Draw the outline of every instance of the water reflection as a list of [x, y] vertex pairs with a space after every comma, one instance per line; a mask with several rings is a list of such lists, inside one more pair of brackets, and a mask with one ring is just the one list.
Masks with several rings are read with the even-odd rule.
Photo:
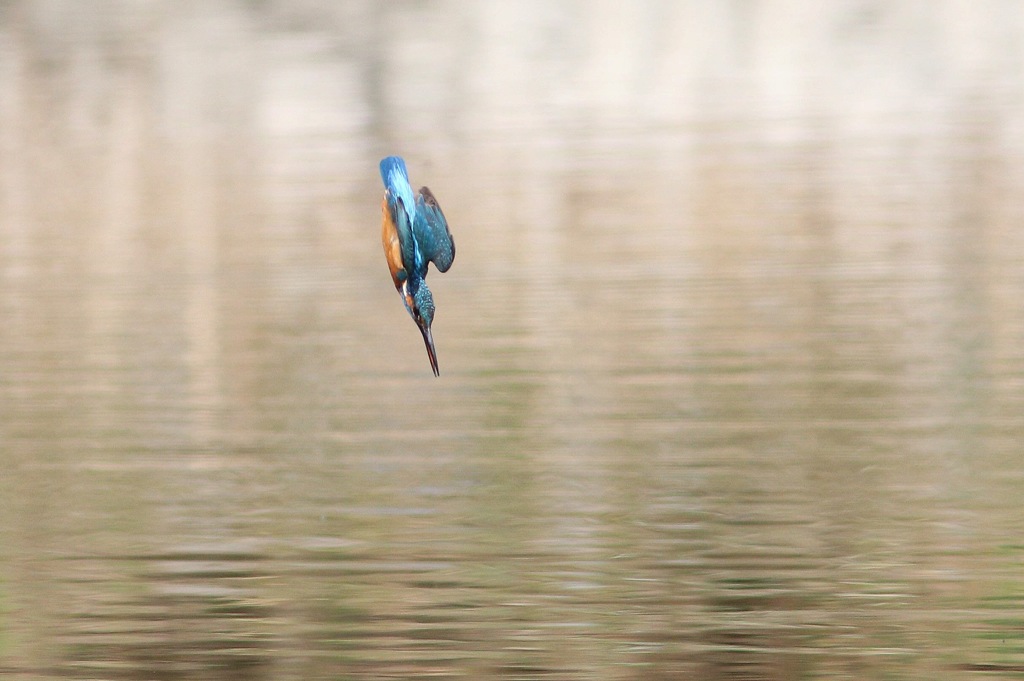
[[[1022, 287], [1020, 76], [1012, 61], [1024, 16], [1013, 3], [932, 9], [664, 3], [495, 5], [467, 3], [77, 3], [9, 2], [0, 9], [0, 360], [0, 669], [22, 678], [721, 678], [945, 678], [1021, 670], [1021, 587]], [[399, 151], [442, 198], [460, 250], [456, 264], [435, 288], [441, 380], [432, 380], [418, 337], [393, 295], [380, 251], [377, 158]]]

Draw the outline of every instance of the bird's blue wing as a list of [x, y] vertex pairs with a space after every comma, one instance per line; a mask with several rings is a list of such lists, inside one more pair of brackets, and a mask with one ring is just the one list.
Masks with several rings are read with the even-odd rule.
[[445, 272], [450, 268], [455, 256], [455, 246], [447, 222], [435, 197], [427, 187], [421, 187], [415, 198], [416, 206], [415, 216], [413, 222], [413, 233], [425, 260], [433, 262], [440, 272]]
[[416, 245], [413, 235], [413, 228], [410, 222], [409, 212], [405, 207], [402, 199], [388, 192], [387, 197], [388, 207], [398, 235], [402, 258], [402, 263], [407, 271], [420, 271], [417, 266]]

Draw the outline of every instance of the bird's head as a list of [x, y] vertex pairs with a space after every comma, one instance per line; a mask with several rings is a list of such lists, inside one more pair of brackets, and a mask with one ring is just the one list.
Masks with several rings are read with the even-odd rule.
[[438, 364], [434, 344], [431, 333], [431, 326], [435, 310], [432, 294], [424, 282], [419, 282], [418, 286], [414, 286], [414, 290], [407, 290], [405, 294], [406, 306], [417, 325], [423, 337], [430, 363], [435, 376], [439, 376]]

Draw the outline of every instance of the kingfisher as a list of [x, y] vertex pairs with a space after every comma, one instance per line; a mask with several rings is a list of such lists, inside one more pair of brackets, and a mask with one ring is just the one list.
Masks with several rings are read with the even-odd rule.
[[390, 156], [380, 161], [380, 172], [385, 188], [382, 204], [382, 243], [395, 288], [402, 298], [406, 308], [420, 330], [434, 375], [439, 376], [437, 357], [431, 330], [435, 307], [432, 295], [425, 281], [430, 261], [442, 273], [448, 271], [455, 257], [455, 247], [447, 222], [435, 197], [427, 187], [421, 187], [414, 196], [405, 163], [401, 157]]

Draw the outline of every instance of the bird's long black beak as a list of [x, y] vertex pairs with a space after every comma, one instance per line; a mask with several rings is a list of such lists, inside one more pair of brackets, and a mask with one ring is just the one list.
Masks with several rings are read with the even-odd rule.
[[426, 326], [421, 326], [420, 330], [424, 340], [429, 360], [435, 377], [439, 376], [439, 371], [435, 348], [431, 333], [430, 328]]

